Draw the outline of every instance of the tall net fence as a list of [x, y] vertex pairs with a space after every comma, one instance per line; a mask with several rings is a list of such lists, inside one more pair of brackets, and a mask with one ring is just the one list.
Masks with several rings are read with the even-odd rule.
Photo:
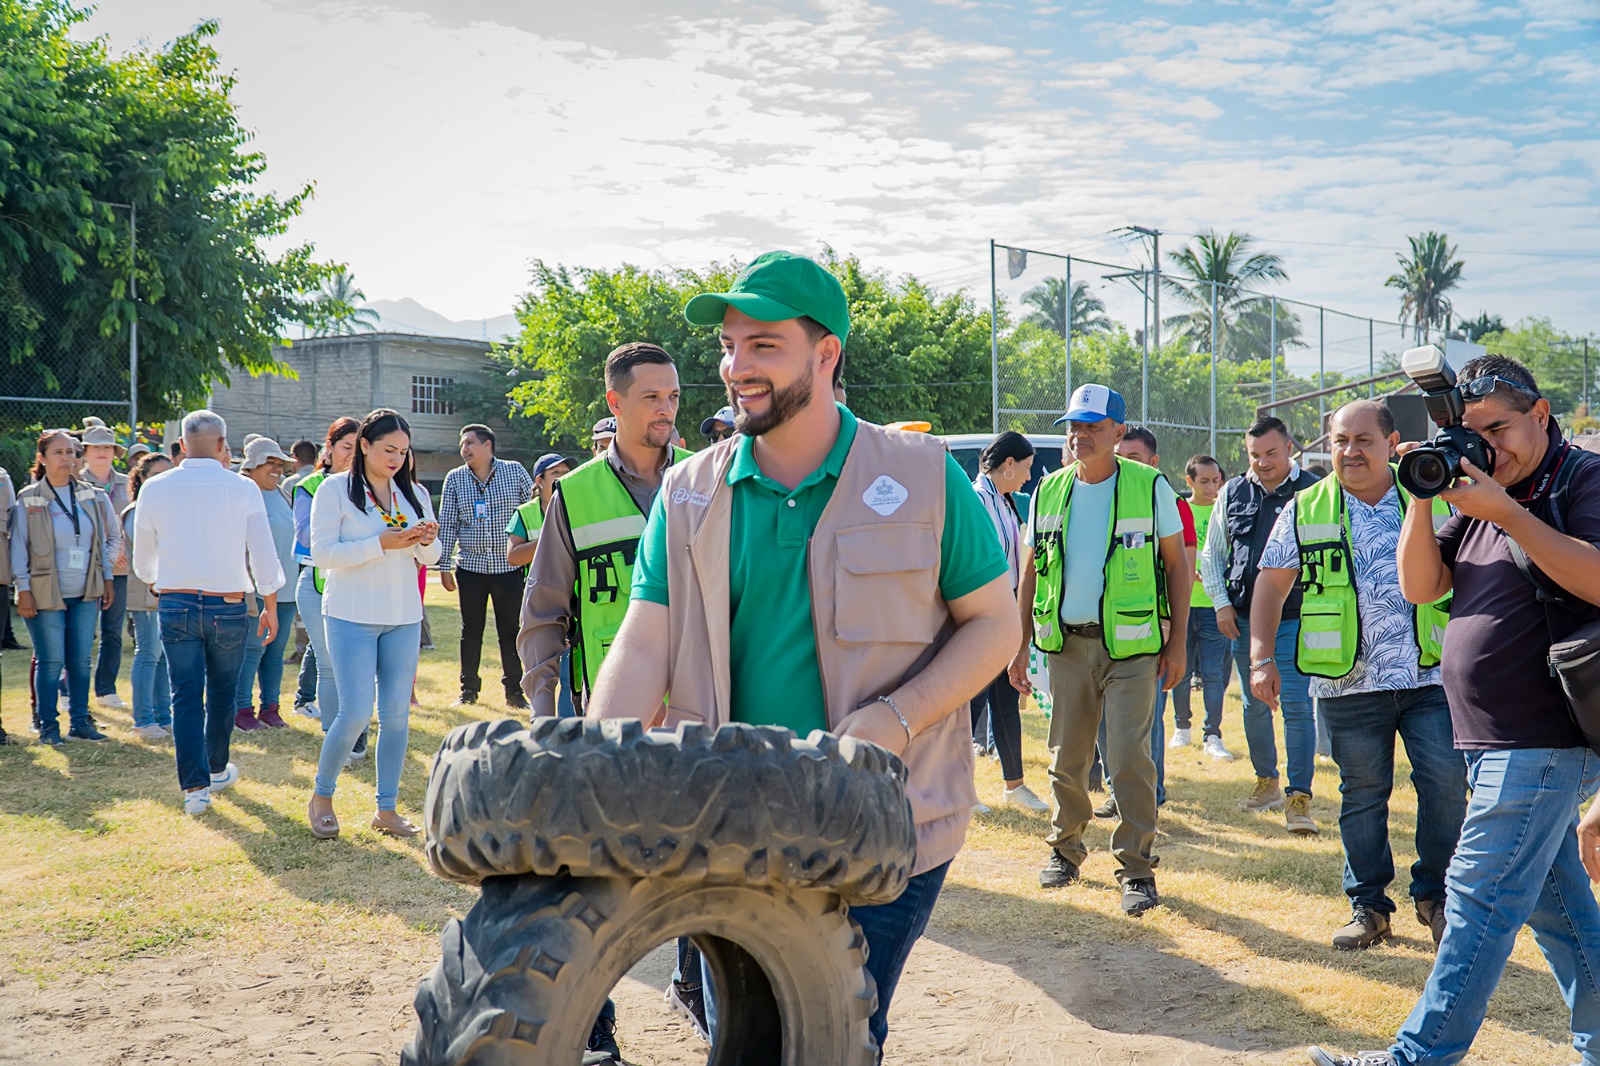
[[0, 465], [10, 472], [14, 481], [26, 480], [38, 433], [44, 428], [81, 426], [86, 417], [96, 417], [117, 430], [120, 439], [127, 441], [130, 416], [130, 384], [134, 371], [130, 348], [136, 327], [131, 323], [101, 313], [118, 295], [100, 288], [101, 272], [82, 272], [65, 281], [58, 265], [37, 255], [30, 259], [14, 257], [0, 265]]

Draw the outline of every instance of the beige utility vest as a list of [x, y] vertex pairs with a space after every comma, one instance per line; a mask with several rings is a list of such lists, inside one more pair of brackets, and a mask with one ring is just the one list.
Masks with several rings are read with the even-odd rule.
[[[136, 575], [130, 568], [127, 575], [126, 598], [126, 611], [153, 611], [159, 609], [159, 598], [156, 592]], [[131, 502], [124, 508], [121, 518], [126, 522], [126, 517], [136, 509], [136, 502]], [[128, 558], [132, 559], [133, 549], [131, 536], [125, 534]]]
[[[32, 595], [37, 610], [65, 610], [65, 603], [61, 595], [55, 565], [55, 532], [49, 508], [55, 496], [43, 480], [25, 487], [17, 496], [25, 509], [28, 524], [29, 574]], [[106, 532], [102, 527], [102, 513], [97, 501], [98, 489], [81, 481], [72, 484], [82, 516], [88, 520], [95, 536], [91, 536], [85, 599], [99, 599], [104, 593], [103, 556]]]
[[9, 586], [12, 582], [12, 573], [10, 563], [10, 546], [12, 511], [15, 500], [15, 493], [10, 477], [4, 469], [0, 469], [0, 586]]
[[[817, 655], [830, 729], [863, 705], [891, 692], [926, 667], [956, 628], [939, 589], [940, 551], [945, 515], [945, 451], [938, 439], [861, 422], [833, 493], [809, 542], [807, 560]], [[737, 447], [737, 440], [720, 443], [674, 465], [666, 472], [661, 489], [666, 527], [669, 622], [668, 726], [692, 720], [716, 727], [730, 720], [730, 609], [729, 574], [732, 496], [726, 477]], [[976, 798], [970, 721], [965, 702], [940, 721], [915, 735], [902, 756], [909, 772], [908, 793], [917, 830], [918, 852], [914, 873], [923, 873], [953, 858], [962, 845]]]

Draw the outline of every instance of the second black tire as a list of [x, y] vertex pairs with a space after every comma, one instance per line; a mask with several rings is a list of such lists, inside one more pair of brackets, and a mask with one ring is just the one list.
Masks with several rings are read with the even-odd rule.
[[464, 725], [447, 736], [434, 763], [425, 801], [426, 850], [434, 870], [447, 879], [474, 885], [487, 877], [530, 874], [633, 878], [668, 877], [720, 884], [764, 884], [796, 889], [824, 888], [860, 905], [890, 902], [902, 893], [915, 861], [915, 829], [905, 792], [906, 770], [898, 758], [875, 745], [817, 732], [804, 741], [782, 728], [733, 725], [646, 731], [634, 720], [539, 719], [530, 729], [512, 720]]

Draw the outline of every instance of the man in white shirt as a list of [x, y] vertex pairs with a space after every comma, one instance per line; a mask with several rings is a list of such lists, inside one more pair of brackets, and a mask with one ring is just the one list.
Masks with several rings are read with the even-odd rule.
[[277, 629], [276, 592], [285, 583], [259, 487], [231, 469], [225, 422], [213, 412], [198, 409], [183, 418], [183, 462], [143, 484], [135, 517], [134, 573], [160, 595], [159, 621], [172, 684], [174, 748], [186, 812], [198, 816], [209, 809], [212, 789], [226, 788], [238, 779], [238, 770], [228, 759], [234, 720], [234, 698], [249, 621], [244, 596], [252, 587], [266, 599], [257, 630], [266, 644], [274, 641]]

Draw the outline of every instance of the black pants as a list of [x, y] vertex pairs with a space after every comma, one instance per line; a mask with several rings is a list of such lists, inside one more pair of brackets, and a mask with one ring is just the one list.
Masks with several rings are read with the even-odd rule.
[[1020, 695], [1006, 673], [1002, 673], [975, 697], [971, 705], [972, 718], [975, 727], [986, 706], [997, 752], [1001, 764], [1003, 777], [1007, 782], [1023, 778], [1021, 746], [1021, 729], [1019, 705]]
[[460, 682], [463, 693], [480, 693], [479, 666], [488, 605], [492, 599], [502, 663], [502, 682], [505, 694], [520, 693], [522, 671], [516, 645], [520, 622], [524, 575], [520, 569], [500, 574], [482, 574], [458, 567], [454, 572], [458, 590], [462, 626], [460, 650]]

